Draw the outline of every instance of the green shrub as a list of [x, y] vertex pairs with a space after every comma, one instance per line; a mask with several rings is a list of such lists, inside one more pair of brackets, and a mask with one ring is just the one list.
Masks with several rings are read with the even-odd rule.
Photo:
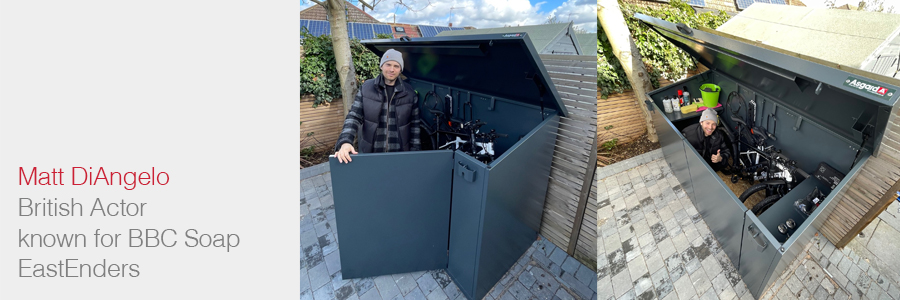
[[618, 93], [622, 93], [629, 86], [629, 82], [620, 62], [614, 55], [607, 36], [602, 27], [598, 18], [597, 26], [598, 40], [598, 85], [601, 89], [602, 97], [605, 99], [611, 92]]
[[603, 142], [601, 146], [605, 151], [609, 151], [613, 149], [617, 144], [618, 140], [619, 139], [615, 138], [614, 139]]
[[[326, 35], [316, 37], [303, 30], [301, 34], [304, 56], [300, 63], [300, 94], [313, 94], [316, 98], [313, 105], [315, 107], [325, 102], [331, 102], [332, 99], [342, 97], [339, 76], [337, 72], [331, 37]], [[380, 58], [363, 46], [358, 39], [354, 39], [349, 42], [358, 85], [368, 79], [374, 78], [381, 73], [378, 65]], [[379, 38], [390, 38], [390, 35], [379, 35]]]
[[[690, 71], [696, 69], [696, 60], [634, 17], [635, 12], [675, 23], [683, 23], [692, 28], [704, 27], [713, 29], [725, 23], [730, 17], [725, 13], [714, 14], [710, 12], [696, 14], [691, 6], [680, 0], [670, 0], [669, 6], [657, 9], [643, 7], [619, 1], [621, 9], [633, 39], [641, 55], [654, 88], [659, 88], [658, 76], [670, 79], [680, 78]], [[631, 88], [619, 62], [613, 54], [609, 42], [598, 21], [598, 86], [601, 90], [601, 94], [604, 99], [611, 93], [620, 93]]]

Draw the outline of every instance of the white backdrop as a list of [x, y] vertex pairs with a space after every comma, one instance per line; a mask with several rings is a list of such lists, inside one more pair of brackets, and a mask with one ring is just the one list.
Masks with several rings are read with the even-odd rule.
[[[0, 299], [213, 299], [298, 299], [299, 241], [299, 54], [298, 1], [162, 1], [3, 1], [0, 5]], [[86, 216], [94, 200], [146, 203], [143, 217], [19, 217], [19, 197], [40, 201], [44, 197], [83, 203]], [[95, 278], [20, 278], [19, 259], [32, 259], [31, 263], [56, 263], [65, 259], [78, 259], [80, 263], [139, 264], [139, 277]], [[71, 167], [103, 168], [108, 172], [155, 171], [169, 173], [170, 181], [166, 186], [138, 186], [132, 191], [118, 185], [71, 186]], [[89, 248], [20, 248], [18, 230], [28, 233], [84, 233]], [[129, 248], [127, 236], [129, 229], [176, 229], [177, 247]], [[228, 252], [223, 248], [186, 248], [184, 231], [193, 228], [202, 233], [231, 233], [240, 235], [240, 245]], [[19, 167], [41, 171], [63, 168], [63, 186], [19, 186]], [[107, 233], [120, 233], [119, 248], [94, 248], [94, 229]]]

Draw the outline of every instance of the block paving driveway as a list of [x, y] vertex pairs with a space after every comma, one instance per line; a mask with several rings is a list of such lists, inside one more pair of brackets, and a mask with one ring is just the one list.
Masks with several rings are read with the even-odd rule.
[[[301, 172], [300, 227], [300, 299], [318, 300], [333, 299], [341, 300], [372, 299], [466, 299], [444, 270], [433, 270], [358, 279], [343, 279], [341, 275], [340, 252], [335, 224], [334, 202], [331, 191], [331, 179], [327, 164], [321, 164]], [[597, 273], [566, 254], [563, 250], [542, 238], [538, 238], [527, 251], [484, 298], [491, 300], [567, 299], [597, 300]]]
[[[598, 170], [598, 299], [724, 299], [754, 299], [731, 262], [674, 176], [658, 149]], [[760, 299], [841, 299], [900, 299], [900, 290], [895, 282], [869, 263], [869, 259], [857, 254], [849, 247], [838, 249], [819, 234], [798, 258], [764, 292]]]

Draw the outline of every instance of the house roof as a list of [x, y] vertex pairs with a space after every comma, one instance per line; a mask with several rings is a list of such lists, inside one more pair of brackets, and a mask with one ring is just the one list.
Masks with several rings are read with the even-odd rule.
[[795, 6], [806, 7], [807, 5], [801, 1], [799, 0], [788, 0], [787, 3], [788, 5]]
[[582, 51], [582, 55], [597, 55], [597, 33], [586, 33], [582, 34], [580, 33], [575, 35], [580, 45]]
[[528, 34], [529, 38], [536, 49], [539, 53], [554, 41], [560, 34], [564, 34], [571, 31], [572, 22], [568, 23], [549, 24], [525, 26], [509, 27], [492, 28], [465, 30], [449, 31], [440, 32], [437, 36], [452, 36], [467, 35], [486, 34], [513, 33], [524, 32]]
[[[716, 30], [729, 34], [790, 51], [839, 64], [870, 71], [877, 67], [882, 68], [886, 61], [886, 57], [892, 54], [900, 53], [900, 41], [897, 36], [900, 32], [900, 15], [835, 9], [816, 9], [805, 7], [790, 6], [755, 3], [722, 25]], [[889, 74], [879, 74], [894, 77], [894, 71]], [[879, 57], [884, 58], [878, 64]]]
[[[344, 1], [348, 11], [348, 22], [365, 23], [381, 23], [381, 22], [348, 1]], [[300, 12], [300, 19], [318, 20], [327, 21], [327, 13], [325, 9], [322, 5], [314, 5]]]
[[[391, 27], [394, 38], [399, 38], [405, 36], [407, 36], [411, 38], [416, 37], [422, 37], [419, 31], [418, 26], [410, 24], [396, 23], [388, 23]], [[404, 30], [404, 32], [397, 32], [395, 27], [402, 27]]]

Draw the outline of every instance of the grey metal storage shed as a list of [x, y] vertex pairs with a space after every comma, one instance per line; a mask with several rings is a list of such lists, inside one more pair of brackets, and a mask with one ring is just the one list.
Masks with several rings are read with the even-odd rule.
[[362, 41], [379, 57], [388, 49], [400, 50], [404, 58], [404, 74], [419, 96], [421, 119], [431, 128], [437, 128], [432, 111], [437, 100], [426, 97], [431, 93], [446, 101], [439, 106], [447, 109], [459, 121], [481, 120], [486, 123], [481, 130], [494, 130], [508, 136], [495, 140], [494, 149], [497, 158], [487, 164], [459, 150], [438, 150], [353, 155], [351, 164], [341, 164], [333, 157], [330, 162], [343, 278], [355, 278], [445, 268], [467, 298], [481, 299], [532, 244], [539, 231], [559, 118], [566, 115], [566, 110], [526, 33], [485, 35]]
[[[882, 138], [892, 106], [900, 96], [897, 86], [884, 83], [877, 75], [836, 69], [799, 58], [786, 51], [775, 51], [747, 44], [725, 34], [706, 29], [697, 29], [638, 14], [638, 18], [711, 70], [648, 93], [648, 102], [665, 159], [747, 285], [753, 296], [757, 298], [802, 251], [811, 240], [834, 206], [832, 200], [876, 149]], [[767, 129], [775, 138], [769, 137], [767, 142], [795, 161], [798, 168], [811, 174], [823, 162], [846, 174], [839, 184], [827, 184], [812, 176], [804, 180], [758, 217], [742, 203], [683, 136], [680, 129], [698, 122], [700, 113], [663, 112], [661, 100], [685, 86], [695, 97], [699, 97], [699, 87], [707, 82], [722, 87], [718, 102], [723, 103], [729, 93], [735, 92], [745, 99], [756, 102], [755, 119], [758, 124], [767, 123], [766, 116], [776, 119], [777, 124]], [[829, 194], [808, 217], [795, 207], [795, 201], [804, 198], [815, 188]], [[720, 115], [720, 126], [736, 127], [730, 108], [726, 107]], [[798, 225], [791, 234], [782, 234], [775, 228], [792, 218]]]
[[[576, 35], [573, 23], [571, 21], [567, 23], [549, 24], [509, 27], [488, 28], [447, 31], [440, 32], [437, 36], [444, 37], [471, 35], [498, 34], [513, 33], [526, 33], [534, 45], [538, 54], [580, 55], [594, 55], [596, 51], [588, 53], [583, 52], [581, 44], [585, 43]], [[590, 37], [588, 41], [596, 41], [596, 37]]]

